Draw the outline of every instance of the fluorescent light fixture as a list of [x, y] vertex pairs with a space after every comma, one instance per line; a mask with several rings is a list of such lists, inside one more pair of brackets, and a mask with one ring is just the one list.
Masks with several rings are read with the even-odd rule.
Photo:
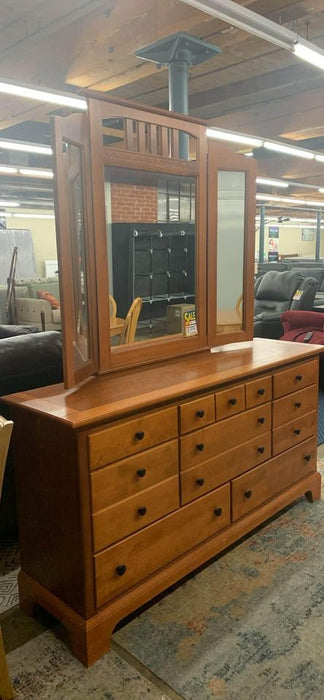
[[259, 177], [257, 177], [256, 180], [257, 184], [259, 184], [273, 186], [281, 188], [288, 188], [290, 184], [281, 180], [270, 179]]
[[319, 162], [324, 162], [324, 155], [320, 154], [315, 154], [315, 160]]
[[9, 213], [5, 211], [0, 211], [0, 218], [6, 218], [11, 217], [14, 215], [11, 213]]
[[253, 151], [251, 151], [243, 154], [247, 157], [253, 157], [254, 155]]
[[322, 201], [314, 200], [316, 201], [308, 201], [310, 200], [306, 201], [305, 200], [305, 204], [309, 206], [317, 206], [321, 207], [324, 206], [324, 202]]
[[37, 213], [33, 214], [29, 213], [15, 213], [11, 215], [15, 218], [24, 218], [28, 219], [32, 218], [43, 219], [55, 219], [55, 215], [53, 214], [45, 214]]
[[317, 190], [321, 193], [324, 193], [324, 188], [320, 188]]
[[39, 178], [53, 178], [54, 174], [53, 171], [44, 169], [23, 168], [19, 168], [19, 174], [32, 177]]
[[7, 150], [19, 151], [44, 155], [52, 155], [53, 152], [51, 147], [49, 146], [20, 141], [14, 141], [4, 140], [0, 139], [0, 150], [4, 149]]
[[5, 82], [0, 82], [0, 92], [3, 93], [25, 98], [38, 100], [72, 108], [82, 110], [87, 110], [87, 101], [84, 99], [71, 96], [67, 94], [57, 93], [47, 90], [41, 90], [26, 86], [13, 84]]
[[1, 200], [0, 203], [0, 207], [11, 207], [9, 208], [15, 207], [19, 207], [20, 205], [20, 203], [16, 201], [7, 200]]
[[293, 48], [293, 52], [296, 56], [317, 67], [324, 70], [324, 52], [320, 48], [316, 48], [313, 44], [299, 40], [298, 40]]
[[238, 133], [230, 132], [230, 131], [208, 128], [207, 127], [206, 133], [207, 137], [213, 138], [229, 142], [247, 145], [254, 147], [261, 147], [263, 143], [261, 139]]
[[286, 49], [291, 50], [296, 42], [296, 33], [246, 8], [241, 6], [236, 2], [229, 0], [183, 0], [185, 3], [197, 8], [202, 11], [207, 13], [243, 30]]
[[280, 47], [293, 52], [298, 57], [319, 68], [324, 69], [324, 52], [314, 44], [303, 39], [295, 32], [244, 7], [231, 0], [182, 0], [182, 1], [230, 24]]
[[303, 149], [295, 148], [291, 146], [285, 144], [269, 141], [264, 141], [263, 145], [266, 149], [285, 154], [303, 158], [311, 160], [315, 158], [315, 154], [313, 152]]
[[18, 169], [10, 166], [4, 166], [0, 165], [0, 175], [1, 173], [8, 174], [14, 174], [18, 173]]

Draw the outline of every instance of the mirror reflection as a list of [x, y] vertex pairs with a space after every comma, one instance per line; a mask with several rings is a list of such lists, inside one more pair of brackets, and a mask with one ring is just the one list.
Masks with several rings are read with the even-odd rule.
[[144, 172], [130, 169], [105, 167], [105, 188], [109, 279], [110, 335], [112, 348], [163, 337], [179, 335], [185, 337], [197, 335], [197, 320], [195, 310], [195, 178]]
[[217, 333], [230, 333], [239, 331], [243, 329], [243, 306], [244, 302], [243, 295], [245, 216], [245, 172], [218, 171], [217, 241]]
[[78, 365], [78, 357], [81, 363], [89, 358], [88, 336], [89, 338], [88, 317], [88, 307], [86, 277], [85, 240], [83, 203], [82, 192], [82, 155], [81, 150], [78, 146], [65, 142], [65, 153], [67, 164], [69, 195], [69, 214], [71, 237], [70, 235], [71, 247], [72, 274], [74, 309], [74, 343], [75, 357]]

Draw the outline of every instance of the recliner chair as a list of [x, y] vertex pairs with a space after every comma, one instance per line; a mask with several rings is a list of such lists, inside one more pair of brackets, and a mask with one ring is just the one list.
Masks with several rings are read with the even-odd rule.
[[260, 337], [278, 339], [283, 335], [283, 329], [280, 320], [281, 314], [288, 310], [312, 310], [315, 296], [319, 286], [318, 281], [311, 277], [306, 277], [297, 270], [292, 270], [280, 272], [271, 270], [255, 280], [254, 293], [254, 337]]

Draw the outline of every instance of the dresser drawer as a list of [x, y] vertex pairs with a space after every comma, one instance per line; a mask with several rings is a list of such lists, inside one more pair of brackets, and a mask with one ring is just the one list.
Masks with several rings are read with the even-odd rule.
[[214, 422], [215, 420], [215, 406], [214, 395], [208, 395], [180, 405], [180, 433], [186, 433]]
[[148, 450], [144, 452], [95, 471], [91, 475], [92, 512], [95, 512], [137, 493], [170, 477], [178, 474], [178, 441], [174, 440]]
[[90, 469], [95, 469], [123, 458], [134, 453], [141, 451], [176, 437], [178, 432], [177, 407], [173, 406], [153, 413], [141, 415], [131, 420], [116, 423], [110, 427], [103, 429], [99, 429], [90, 433], [88, 437], [89, 459]]
[[272, 397], [272, 377], [269, 375], [267, 375], [251, 381], [246, 383], [245, 387], [246, 393], [246, 408], [248, 409], [266, 402], [270, 401]]
[[155, 521], [171, 512], [179, 507], [179, 483], [178, 476], [168, 479], [112, 506], [100, 511], [93, 515], [93, 531], [94, 551], [98, 551]]
[[316, 384], [318, 381], [318, 364], [317, 360], [313, 360], [298, 364], [286, 370], [276, 372], [273, 376], [273, 399], [279, 398], [294, 391], [301, 389], [312, 384]]
[[268, 460], [271, 456], [271, 433], [267, 432], [235, 448], [230, 450], [196, 466], [181, 472], [181, 501], [182, 505], [191, 501], [205, 493], [210, 491], [220, 485], [262, 462]]
[[99, 607], [123, 591], [129, 588], [164, 566], [229, 525], [230, 521], [230, 486], [226, 485], [188, 505], [119, 543], [94, 556], [95, 572], [96, 600]]
[[318, 389], [317, 385], [312, 385], [306, 388], [288, 395], [273, 402], [273, 428], [277, 428], [283, 426], [283, 424], [317, 409]]
[[310, 437], [316, 433], [317, 429], [317, 412], [313, 411], [300, 418], [296, 418], [292, 421], [273, 431], [273, 456], [274, 456], [300, 442]]
[[232, 485], [232, 517], [235, 521], [268, 500], [311, 472], [316, 470], [316, 453], [317, 447], [316, 440], [312, 438], [264, 464], [233, 480]]
[[203, 429], [187, 435], [180, 439], [180, 466], [183, 470], [201, 463], [215, 456], [268, 431], [271, 427], [271, 404], [264, 404], [263, 406], [252, 409], [242, 414], [216, 423]]
[[231, 416], [241, 412], [245, 409], [245, 396], [244, 385], [238, 385], [226, 390], [215, 393], [216, 415], [216, 420], [220, 420]]

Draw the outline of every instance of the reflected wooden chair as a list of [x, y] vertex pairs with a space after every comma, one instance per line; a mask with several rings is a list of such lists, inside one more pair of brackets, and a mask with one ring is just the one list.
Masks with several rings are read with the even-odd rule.
[[243, 294], [241, 294], [238, 298], [235, 308], [236, 312], [240, 319], [242, 319], [242, 310]]
[[109, 309], [110, 317], [111, 319], [116, 317], [117, 313], [117, 307], [116, 302], [112, 295], [109, 294]]
[[[0, 499], [1, 501], [1, 496], [4, 473], [8, 450], [13, 426], [13, 422], [7, 420], [0, 416]], [[11, 700], [15, 695], [9, 676], [6, 659], [2, 636], [1, 629], [0, 630], [0, 697], [4, 700]]]
[[139, 316], [141, 311], [142, 305], [142, 297], [136, 297], [130, 307], [126, 317], [124, 327], [122, 333], [120, 337], [120, 344], [129, 344], [134, 343], [137, 326]]

